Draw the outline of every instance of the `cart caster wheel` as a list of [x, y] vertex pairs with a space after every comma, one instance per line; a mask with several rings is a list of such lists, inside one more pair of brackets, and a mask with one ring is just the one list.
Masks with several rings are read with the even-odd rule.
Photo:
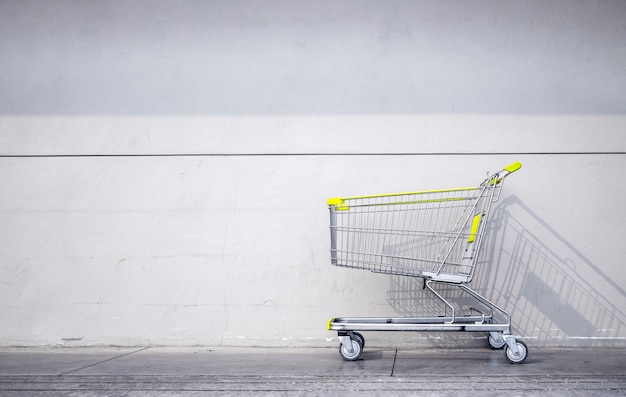
[[342, 344], [340, 344], [339, 351], [344, 360], [349, 361], [353, 361], [358, 360], [361, 356], [363, 352], [363, 347], [360, 340], [351, 337], [350, 341], [352, 346], [352, 352], [348, 351], [348, 349]]
[[357, 339], [360, 343], [362, 348], [366, 347], [365, 346], [365, 339], [362, 334], [361, 334], [357, 332], [353, 332], [352, 335], [353, 338]]
[[488, 343], [489, 347], [493, 350], [499, 350], [503, 348], [506, 344], [506, 342], [501, 333], [495, 332], [490, 332], [488, 338]]
[[507, 344], [505, 351], [505, 355], [508, 361], [513, 364], [520, 364], [525, 362], [528, 356], [528, 349], [526, 343], [522, 341], [516, 341], [518, 350], [518, 354], [513, 353]]

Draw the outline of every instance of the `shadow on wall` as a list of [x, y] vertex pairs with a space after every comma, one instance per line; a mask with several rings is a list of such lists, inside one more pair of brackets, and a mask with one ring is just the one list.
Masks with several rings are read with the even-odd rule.
[[[489, 222], [487, 240], [480, 257], [471, 286], [512, 314], [513, 333], [528, 338], [535, 339], [538, 345], [613, 345], [626, 343], [624, 334], [626, 298], [626, 291], [528, 207], [515, 195], [501, 201], [493, 211]], [[396, 312], [404, 316], [422, 316], [441, 315], [443, 311], [442, 305], [422, 288], [422, 280], [418, 278], [391, 276], [388, 301]], [[453, 301], [460, 313], [467, 314], [479, 305], [455, 288], [444, 288], [441, 294]], [[446, 340], [464, 337], [449, 335]]]

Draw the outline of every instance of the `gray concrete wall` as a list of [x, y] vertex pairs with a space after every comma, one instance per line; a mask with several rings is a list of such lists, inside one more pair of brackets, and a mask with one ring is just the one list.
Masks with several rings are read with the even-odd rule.
[[[473, 286], [512, 312], [514, 331], [535, 345], [623, 345], [626, 340], [626, 272], [623, 268], [625, 225], [621, 199], [626, 193], [622, 172], [626, 165], [626, 53], [624, 47], [626, 6], [620, 1], [542, 2], [369, 2], [164, 2], [0, 1], [0, 296], [0, 345], [85, 345], [116, 344], [302, 346], [333, 346], [338, 342], [323, 328], [329, 316], [416, 315], [438, 308], [416, 280], [332, 267], [329, 261], [327, 197], [475, 185], [485, 174], [516, 160], [524, 163], [521, 171], [511, 176], [493, 218], [491, 232]], [[433, 345], [475, 343], [480, 335], [419, 334], [375, 334], [370, 345]]]

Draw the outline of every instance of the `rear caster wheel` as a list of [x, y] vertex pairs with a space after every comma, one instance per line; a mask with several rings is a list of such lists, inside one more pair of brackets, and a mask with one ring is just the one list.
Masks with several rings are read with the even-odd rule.
[[361, 356], [363, 352], [363, 347], [359, 339], [351, 338], [350, 341], [352, 349], [352, 352], [349, 351], [348, 347], [344, 346], [344, 344], [340, 344], [339, 351], [344, 360], [349, 361], [353, 361], [358, 360]]
[[490, 332], [489, 335], [488, 339], [488, 343], [489, 347], [493, 350], [499, 350], [503, 348], [506, 344], [506, 342], [501, 333], [497, 332]]
[[361, 334], [357, 332], [353, 332], [352, 335], [353, 338], [357, 339], [360, 343], [363, 349], [365, 346], [365, 340], [362, 334]]
[[526, 361], [528, 354], [528, 349], [526, 343], [522, 341], [516, 341], [517, 345], [518, 352], [514, 352], [510, 349], [508, 345], [506, 346], [505, 351], [505, 355], [508, 361], [513, 364], [520, 364]]

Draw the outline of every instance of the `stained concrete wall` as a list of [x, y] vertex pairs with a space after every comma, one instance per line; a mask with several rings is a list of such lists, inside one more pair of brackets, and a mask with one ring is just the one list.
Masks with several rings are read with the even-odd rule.
[[[513, 161], [522, 161], [523, 169], [511, 177], [497, 208], [473, 286], [512, 312], [514, 331], [536, 345], [623, 345], [626, 340], [626, 273], [620, 264], [624, 255], [623, 169], [626, 164], [626, 54], [624, 46], [626, 6], [620, 1], [542, 2], [316, 2], [77, 2], [0, 2], [0, 281], [0, 345], [164, 344], [177, 345], [334, 346], [323, 324], [336, 315], [418, 315], [439, 309], [417, 280], [330, 267], [326, 197], [474, 185], [486, 174]], [[368, 345], [429, 345], [479, 343], [479, 335], [423, 334], [374, 334]]]

